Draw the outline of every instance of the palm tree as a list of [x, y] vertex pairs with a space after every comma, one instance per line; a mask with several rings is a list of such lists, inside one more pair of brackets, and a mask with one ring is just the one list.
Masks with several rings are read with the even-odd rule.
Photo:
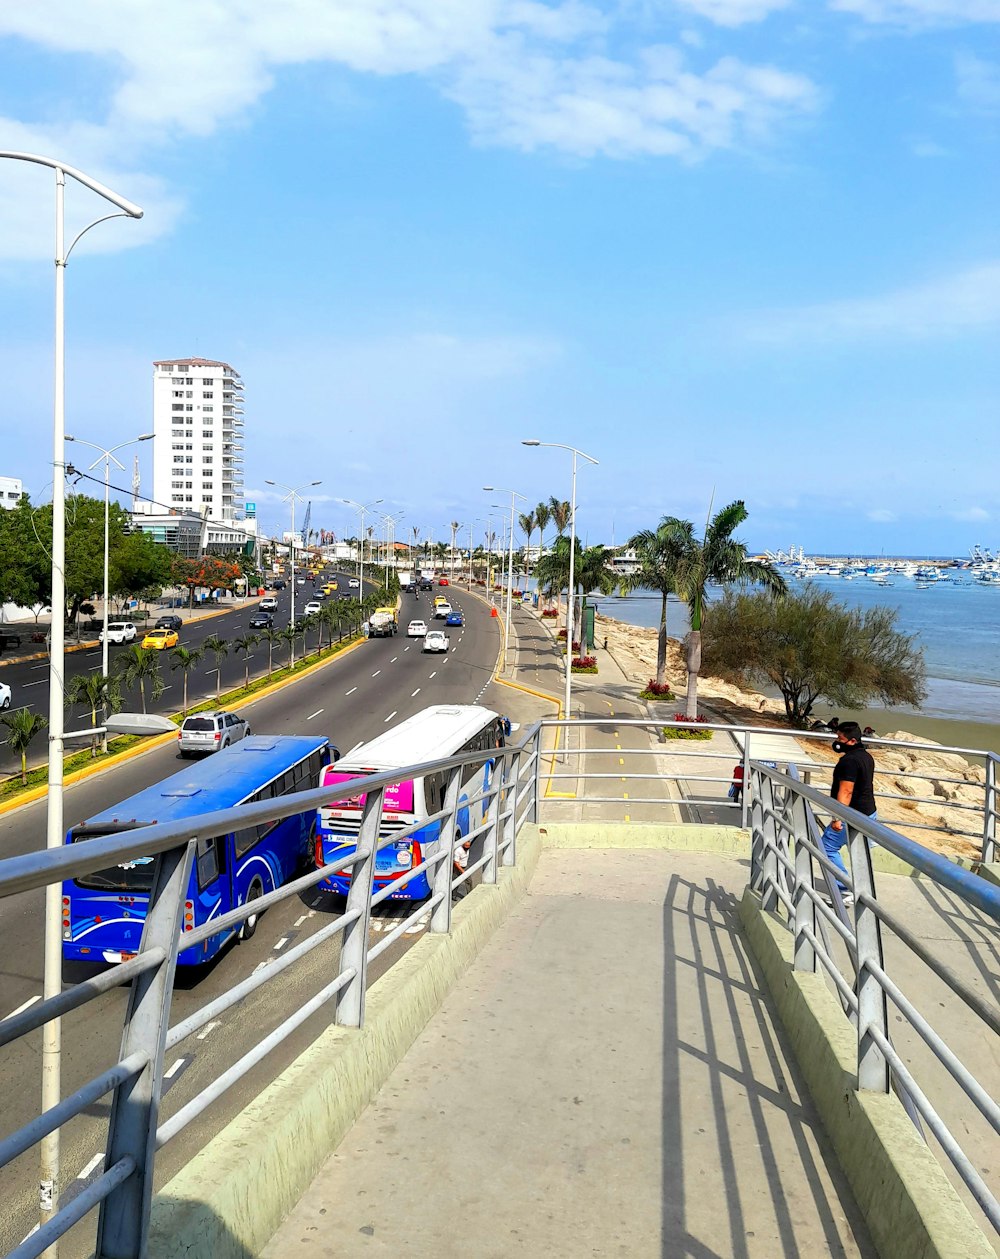
[[520, 513], [518, 519], [519, 526], [526, 536], [527, 540], [526, 557], [530, 552], [530, 548], [531, 538], [537, 523], [534, 510], [527, 513]]
[[658, 532], [662, 531], [676, 557], [674, 564], [674, 587], [679, 598], [687, 604], [690, 617], [690, 631], [687, 638], [687, 660], [688, 680], [686, 716], [693, 721], [697, 716], [697, 685], [701, 664], [701, 639], [709, 583], [724, 585], [759, 585], [776, 596], [787, 592], [786, 582], [769, 563], [749, 559], [745, 545], [731, 536], [749, 516], [744, 502], [737, 499], [708, 520], [702, 540], [695, 537], [693, 522], [671, 517], [663, 517]]
[[601, 544], [578, 551], [574, 565], [574, 596], [579, 593], [579, 613], [574, 615], [574, 624], [581, 643], [581, 653], [583, 650], [583, 611], [586, 595], [595, 590], [604, 595], [612, 594], [617, 584], [616, 578], [610, 567], [612, 552]]
[[680, 554], [676, 536], [665, 529], [665, 521], [655, 530], [643, 530], [629, 538], [627, 546], [634, 551], [639, 565], [635, 572], [622, 577], [619, 589], [626, 595], [639, 588], [656, 590], [661, 596], [661, 610], [657, 644], [656, 682], [661, 687], [665, 682], [667, 643], [667, 610], [669, 594], [675, 593], [675, 573]]
[[21, 777], [22, 785], [26, 785], [27, 777], [26, 763], [28, 749], [35, 736], [49, 724], [45, 718], [24, 708], [0, 714], [0, 722], [9, 732], [4, 742], [16, 754], [21, 756]]
[[121, 684], [130, 689], [135, 686], [139, 688], [143, 714], [147, 713], [145, 685], [148, 680], [151, 684], [151, 697], [154, 702], [160, 698], [166, 688], [162, 677], [158, 651], [151, 649], [144, 649], [133, 642], [118, 658], [119, 669], [117, 675]]
[[245, 657], [245, 678], [244, 689], [249, 690], [249, 666], [252, 652], [259, 640], [258, 635], [249, 632], [233, 640], [234, 651], [243, 653]]
[[276, 643], [282, 640], [282, 631], [277, 630], [272, 627], [268, 627], [263, 630], [260, 635], [260, 639], [268, 644], [268, 670], [267, 677], [270, 681], [273, 671], [273, 650]]
[[204, 648], [214, 654], [216, 663], [217, 683], [217, 701], [221, 695], [221, 662], [229, 654], [229, 641], [221, 639], [218, 635], [214, 634], [206, 637], [203, 641]]
[[[536, 566], [535, 574], [538, 590], [547, 592], [556, 596], [557, 600], [568, 586], [569, 580], [569, 540], [561, 535], [546, 554], [541, 556]], [[576, 538], [576, 553], [573, 567], [580, 559], [580, 541]]]
[[171, 670], [181, 668], [183, 680], [183, 692], [182, 715], [187, 716], [188, 700], [188, 677], [190, 672], [202, 659], [204, 655], [204, 648], [188, 649], [179, 645], [171, 653]]
[[298, 626], [289, 625], [278, 633], [279, 638], [288, 644], [290, 653], [289, 660], [289, 669], [294, 663], [294, 648], [295, 640], [299, 632]]
[[539, 531], [540, 536], [539, 549], [539, 558], [544, 548], [544, 531], [550, 522], [551, 518], [551, 512], [548, 504], [544, 502], [540, 502], [536, 507], [534, 511], [535, 524]]
[[562, 537], [570, 521], [571, 509], [570, 503], [551, 497], [549, 501], [550, 518], [556, 526], [558, 536]]
[[[83, 702], [90, 708], [92, 727], [98, 727], [97, 710], [102, 710], [105, 717], [110, 714], [119, 711], [122, 705], [122, 698], [119, 680], [115, 677], [93, 672], [72, 676], [65, 692], [65, 702], [68, 707]], [[92, 758], [97, 756], [97, 736], [93, 735], [91, 742]], [[102, 737], [102, 751], [107, 749], [107, 735], [106, 730]]]

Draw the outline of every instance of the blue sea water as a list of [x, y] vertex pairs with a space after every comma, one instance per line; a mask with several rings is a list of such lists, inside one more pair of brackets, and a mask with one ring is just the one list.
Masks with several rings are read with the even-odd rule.
[[[1000, 586], [987, 586], [966, 575], [964, 580], [940, 582], [919, 590], [913, 580], [896, 576], [888, 586], [880, 586], [865, 578], [811, 578], [814, 587], [832, 592], [837, 601], [863, 609], [885, 604], [898, 610], [898, 629], [915, 636], [924, 650], [928, 681], [928, 696], [920, 710], [925, 716], [1000, 723]], [[602, 614], [630, 624], [656, 627], [659, 623], [661, 602], [659, 594], [641, 591], [625, 598], [590, 596]], [[668, 634], [681, 638], [688, 628], [686, 608], [672, 597], [668, 603]], [[793, 588], [804, 584], [790, 578]]]

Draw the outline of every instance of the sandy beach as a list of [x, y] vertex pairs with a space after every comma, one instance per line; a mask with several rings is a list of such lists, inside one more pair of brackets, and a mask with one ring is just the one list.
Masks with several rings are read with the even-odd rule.
[[[979, 844], [953, 832], [957, 829], [974, 830], [982, 823], [976, 814], [949, 805], [983, 805], [984, 767], [955, 754], [872, 747], [872, 751], [881, 772], [876, 781], [880, 819], [916, 841], [945, 854], [974, 858], [979, 856]], [[782, 701], [754, 691], [748, 691], [707, 675], [698, 677], [699, 707], [735, 724], [788, 729]], [[607, 649], [639, 691], [656, 672], [657, 630], [637, 627], [597, 614], [594, 638], [601, 649], [606, 638]], [[925, 729], [886, 728], [888, 719], [899, 716], [882, 709], [875, 714], [839, 712], [842, 718], [861, 719], [861, 725], [873, 724], [882, 738], [908, 742], [936, 742]], [[680, 641], [668, 638], [666, 677], [679, 700], [680, 710], [686, 690], [686, 669]], [[974, 737], [975, 730], [953, 729], [963, 723], [937, 722], [949, 746], [980, 747], [991, 746]], [[836, 762], [836, 754], [815, 740], [796, 740], [813, 761]], [[915, 803], [913, 796], [934, 797], [934, 804]], [[906, 773], [924, 774], [926, 781], [898, 776]], [[666, 716], [672, 716], [674, 705], [663, 705]], [[936, 827], [934, 832], [917, 829], [922, 824]], [[898, 800], [886, 799], [886, 794], [904, 797]], [[914, 721], [907, 726], [925, 725]]]

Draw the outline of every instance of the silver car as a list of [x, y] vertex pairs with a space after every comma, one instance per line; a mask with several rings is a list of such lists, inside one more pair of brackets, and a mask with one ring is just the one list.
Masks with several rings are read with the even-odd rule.
[[182, 758], [194, 754], [207, 754], [218, 751], [247, 737], [251, 732], [249, 723], [237, 714], [222, 710], [216, 710], [189, 716], [183, 721], [178, 736], [178, 747]]

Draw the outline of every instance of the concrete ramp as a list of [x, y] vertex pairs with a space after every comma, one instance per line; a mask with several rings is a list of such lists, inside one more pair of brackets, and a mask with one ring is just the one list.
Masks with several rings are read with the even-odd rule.
[[544, 850], [529, 891], [494, 934], [263, 1252], [265, 1259], [352, 1255], [434, 1257], [627, 1256], [631, 1259], [875, 1257], [866, 1228], [761, 994], [738, 924], [737, 907], [747, 881], [747, 863], [737, 858], [684, 851]]

